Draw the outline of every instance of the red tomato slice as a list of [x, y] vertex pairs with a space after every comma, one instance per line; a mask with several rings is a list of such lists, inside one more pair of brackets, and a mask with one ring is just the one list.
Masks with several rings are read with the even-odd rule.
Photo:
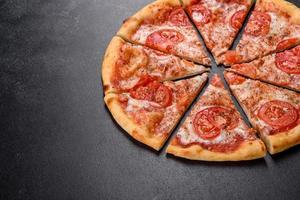
[[157, 90], [155, 94], [154, 101], [159, 104], [163, 107], [167, 107], [171, 105], [172, 103], [172, 93], [171, 89], [170, 89], [166, 86], [162, 84], [161, 84], [159, 88]]
[[172, 104], [172, 91], [166, 86], [159, 82], [154, 80], [153, 78], [148, 76], [148, 77], [141, 79], [141, 81], [130, 91], [130, 95], [134, 98], [136, 99], [143, 100], [152, 101], [157, 103], [163, 107], [166, 107]]
[[278, 43], [276, 49], [278, 51], [282, 51], [287, 49], [293, 46], [297, 43], [298, 39], [296, 38], [291, 38], [289, 39], [283, 40]]
[[296, 48], [279, 53], [276, 54], [275, 59], [275, 63], [277, 68], [287, 73], [292, 74], [300, 74], [300, 46], [296, 47]]
[[171, 52], [173, 51], [173, 46], [178, 43], [183, 41], [184, 40], [184, 36], [180, 33], [174, 30], [168, 29], [163, 29], [165, 30], [161, 30], [154, 32], [147, 37], [146, 41], [146, 45], [147, 45], [155, 49]]
[[202, 5], [197, 4], [188, 7], [188, 11], [193, 20], [197, 26], [200, 25], [202, 25], [210, 22], [211, 20], [212, 14], [210, 10]]
[[232, 23], [230, 23], [233, 28], [236, 29], [240, 29], [242, 26], [242, 24], [246, 16], [247, 12], [244, 10], [240, 10], [238, 11], [233, 15], [232, 16], [230, 22]]
[[212, 139], [216, 137], [220, 134], [222, 129], [231, 130], [237, 127], [239, 119], [236, 114], [236, 113], [222, 107], [216, 106], [217, 107], [213, 107], [207, 108], [197, 113], [193, 121], [193, 126], [195, 131], [201, 138], [208, 139]]
[[177, 25], [186, 26], [190, 25], [190, 23], [187, 16], [186, 15], [183, 9], [182, 8], [178, 8], [174, 10], [170, 13], [169, 19], [173, 24]]
[[230, 85], [238, 85], [243, 83], [246, 79], [244, 77], [240, 76], [237, 75], [233, 73], [227, 72], [225, 75], [226, 79]]
[[256, 67], [252, 65], [244, 63], [245, 64], [236, 64], [231, 67], [233, 69], [242, 74], [250, 77], [255, 79], [257, 75], [256, 71]]
[[269, 14], [262, 12], [257, 11], [253, 11], [252, 15], [251, 15], [248, 23], [245, 29], [245, 33], [249, 35], [256, 36], [264, 36], [268, 34], [270, 29], [271, 18]]
[[292, 105], [290, 103], [278, 100], [274, 100], [268, 102], [261, 106], [261, 107], [258, 112], [258, 117], [278, 131], [284, 130], [288, 130], [296, 126], [299, 115], [298, 117], [298, 112], [296, 108]]

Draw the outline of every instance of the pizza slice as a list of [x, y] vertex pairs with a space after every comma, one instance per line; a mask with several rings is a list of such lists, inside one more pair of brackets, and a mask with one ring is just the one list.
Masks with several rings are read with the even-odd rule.
[[288, 49], [300, 44], [300, 9], [294, 5], [284, 0], [258, 0], [246, 26], [242, 37], [237, 46], [236, 50], [227, 52], [225, 58], [225, 64], [229, 65], [237, 63], [249, 62], [259, 57]]
[[245, 19], [253, 3], [253, 0], [239, 0], [241, 1], [233, 0], [182, 0], [183, 4], [187, 12], [202, 35], [206, 45], [213, 55], [217, 63], [218, 64], [224, 62], [225, 54], [231, 46]]
[[158, 0], [143, 8], [130, 18], [124, 21], [124, 23], [116, 35], [118, 35], [132, 42], [142, 44], [154, 49], [173, 54], [200, 64], [211, 65], [211, 62], [205, 51], [203, 46], [198, 37], [197, 32], [192, 25], [180, 4], [179, 0]]
[[187, 79], [176, 81], [166, 81], [162, 83], [157, 81], [152, 76], [139, 82], [128, 92], [116, 94], [117, 93], [110, 93], [106, 95], [104, 99], [106, 104], [114, 118], [123, 129], [129, 133], [135, 139], [157, 150], [161, 148], [180, 119], [189, 106], [203, 87], [207, 79], [207, 73]]
[[251, 123], [259, 132], [260, 136], [266, 144], [268, 151], [272, 154], [277, 153], [296, 145], [300, 143], [300, 94], [295, 92], [255, 80], [247, 79], [231, 72], [225, 72], [225, 78], [228, 82], [233, 93], [243, 108]]
[[263, 157], [266, 153], [266, 149], [262, 141], [256, 137], [254, 129], [249, 128], [245, 123], [231, 100], [229, 93], [224, 87], [219, 76], [215, 75], [212, 79], [210, 84], [205, 92], [198, 102], [193, 106], [192, 110], [181, 127], [180, 128], [168, 147], [167, 152], [176, 156], [194, 160], [219, 161], [228, 161], [249, 160]]
[[102, 67], [102, 77], [105, 93], [127, 91], [131, 88], [144, 76], [155, 76], [160, 81], [173, 80], [182, 78], [203, 73], [204, 72], [209, 71], [209, 69], [201, 65], [195, 64], [191, 62], [170, 54], [166, 54], [156, 50], [151, 49], [145, 46], [137, 45], [129, 43], [118, 37], [114, 37], [107, 48]]
[[283, 52], [272, 54], [259, 59], [253, 61], [249, 63], [245, 63], [232, 65], [229, 70], [245, 76], [249, 77], [253, 79], [257, 79], [274, 84], [280, 86], [286, 87], [300, 91], [300, 45], [292, 49]]

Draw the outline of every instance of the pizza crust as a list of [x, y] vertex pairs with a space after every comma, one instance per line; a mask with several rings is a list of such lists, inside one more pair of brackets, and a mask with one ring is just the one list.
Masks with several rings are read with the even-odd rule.
[[214, 152], [212, 151], [207, 150], [196, 144], [189, 147], [183, 147], [176, 145], [172, 144], [168, 146], [167, 151], [167, 153], [172, 154], [176, 156], [193, 160], [217, 161], [232, 161], [251, 160], [261, 158], [265, 156], [266, 154], [266, 150], [265, 146], [261, 140], [255, 140], [253, 141], [244, 141], [236, 151], [229, 153]]
[[144, 20], [145, 19], [152, 19], [162, 9], [166, 6], [179, 6], [181, 5], [179, 1], [180, 0], [157, 0], [150, 4], [149, 4], [143, 8], [135, 14], [124, 21], [123, 24], [117, 33], [118, 36], [125, 38], [133, 42], [131, 39], [132, 36], [136, 31]]
[[119, 102], [118, 103], [118, 98], [117, 94], [109, 93], [104, 98], [104, 100], [106, 104], [112, 115], [118, 124], [132, 137], [138, 141], [158, 151], [163, 145], [168, 136], [164, 135], [160, 136], [155, 136], [149, 132], [147, 128], [137, 124], [131, 119], [126, 114], [123, 110]]
[[277, 5], [276, 9], [280, 9], [278, 10], [289, 14], [291, 17], [290, 19], [292, 23], [299, 24], [300, 24], [300, 8], [299, 8], [293, 4], [287, 1], [281, 0], [258, 0], [257, 3], [264, 7], [265, 4], [273, 3]]
[[275, 154], [283, 151], [298, 144], [300, 144], [300, 125], [299, 125], [288, 131], [279, 133], [274, 135], [265, 135], [261, 134], [261, 137], [265, 143], [267, 147], [270, 154]]
[[118, 59], [120, 56], [120, 50], [125, 41], [119, 37], [116, 36], [112, 38], [112, 39], [106, 50], [103, 61], [102, 66], [102, 77], [104, 92], [106, 94], [112, 92], [116, 92], [114, 88], [113, 89], [113, 85], [111, 82], [111, 78], [113, 75], [115, 67], [115, 64]]

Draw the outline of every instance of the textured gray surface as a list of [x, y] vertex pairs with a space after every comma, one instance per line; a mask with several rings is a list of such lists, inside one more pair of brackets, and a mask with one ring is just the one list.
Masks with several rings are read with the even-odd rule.
[[[151, 199], [155, 200], [164, 199], [299, 199], [300, 189], [300, 148], [296, 147], [276, 156], [249, 162], [226, 163], [194, 162], [167, 156], [164, 151], [156, 153], [129, 138], [112, 119], [104, 105], [100, 74], [100, 64], [107, 45], [121, 24], [122, 20], [131, 15], [149, 2], [149, 0], [101, 0], [9, 0], [1, 0], [0, 5], [0, 142], [0, 199], [131, 199]], [[212, 71], [220, 73], [222, 69], [214, 66]]]

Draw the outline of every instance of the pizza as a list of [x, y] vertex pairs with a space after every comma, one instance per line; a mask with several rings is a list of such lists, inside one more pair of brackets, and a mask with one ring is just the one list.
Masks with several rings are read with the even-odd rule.
[[156, 150], [159, 150], [165, 142], [180, 119], [202, 88], [207, 79], [207, 73], [183, 80], [159, 82], [154, 77], [148, 76], [138, 82], [132, 89], [127, 92], [121, 93], [108, 93], [104, 99], [107, 106], [115, 119], [123, 129], [127, 131], [132, 137]]
[[144, 46], [129, 43], [116, 36], [111, 41], [106, 51], [104, 58], [102, 70], [104, 89], [105, 93], [127, 91], [133, 87], [142, 78], [146, 76], [153, 76], [159, 81], [174, 80], [194, 75], [200, 74], [209, 70], [208, 68], [180, 58], [171, 54], [167, 54]]
[[232, 44], [237, 34], [242, 26], [244, 21], [251, 6], [253, 2], [252, 0], [182, 0], [183, 4], [187, 12], [202, 35], [206, 45], [213, 55], [217, 63], [218, 64], [224, 62], [225, 54]]
[[259, 132], [260, 136], [266, 144], [268, 151], [272, 154], [277, 153], [296, 145], [300, 143], [300, 94], [293, 91], [281, 88], [255, 80], [247, 79], [231, 72], [225, 72], [225, 78], [230, 86], [230, 88], [244, 110], [251, 123]]
[[214, 75], [209, 86], [199, 100], [193, 107], [190, 113], [172, 141], [171, 142], [167, 149], [167, 153], [173, 154], [177, 156], [195, 160], [224, 161], [249, 160], [264, 157], [266, 153], [266, 149], [264, 144], [260, 139], [256, 137], [255, 131], [247, 126], [241, 117], [234, 105], [227, 90], [226, 91], [219, 75]]
[[279, 53], [275, 53], [253, 61], [252, 62], [232, 65], [229, 70], [245, 76], [249, 77], [253, 79], [257, 79], [271, 83], [279, 86], [286, 87], [300, 91], [300, 45], [296, 47]]
[[[116, 122], [134, 139], [158, 151], [167, 141], [176, 126], [178, 129], [167, 148], [167, 153], [187, 159], [211, 161], [227, 161], [250, 160], [264, 157], [267, 151], [272, 154], [283, 151], [300, 143], [300, 9], [285, 0], [158, 0], [151, 3], [123, 22], [121, 27], [108, 46], [102, 64], [102, 79], [105, 103]], [[213, 74], [209, 85], [205, 88], [209, 72], [216, 73], [216, 64], [230, 65], [223, 74], [233, 95], [226, 89], [219, 75]], [[245, 112], [252, 127], [248, 126], [238, 111], [238, 106]], [[241, 31], [242, 37], [238, 42], [234, 51], [230, 49], [239, 31]], [[203, 88], [203, 95], [190, 107]], [[186, 116], [184, 122], [178, 125], [183, 116]], [[211, 62], [209, 57], [213, 57], [216, 62]], [[254, 10], [250, 9], [255, 2]], [[206, 47], [212, 54], [207, 52]]]
[[258, 0], [246, 26], [242, 37], [234, 51], [228, 51], [225, 56], [225, 64], [229, 65], [237, 63], [249, 62], [255, 59], [275, 52], [279, 52], [290, 48], [300, 44], [300, 9], [288, 2], [283, 0]]
[[202, 44], [199, 39], [197, 32], [192, 25], [180, 4], [179, 0], [159, 0], [150, 4], [125, 21], [117, 34], [118, 35], [130, 41], [144, 45], [154, 49], [162, 51], [167, 53], [174, 54], [197, 63], [207, 65], [211, 65], [211, 62]]

